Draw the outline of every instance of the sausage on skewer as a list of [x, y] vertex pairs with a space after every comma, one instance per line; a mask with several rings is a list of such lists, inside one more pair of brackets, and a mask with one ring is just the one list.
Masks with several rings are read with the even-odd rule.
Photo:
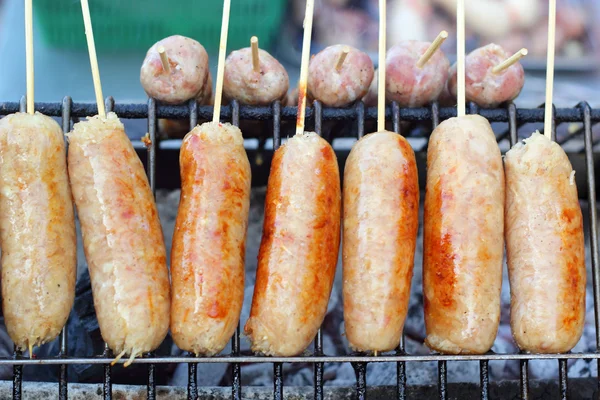
[[355, 144], [347, 160], [344, 174], [343, 219], [343, 282], [344, 316], [346, 336], [352, 349], [358, 351], [388, 351], [398, 347], [408, 307], [418, 226], [419, 185], [414, 152], [406, 139], [395, 133], [386, 131], [366, 135]]
[[274, 153], [267, 190], [263, 235], [259, 251], [257, 274], [250, 317], [245, 326], [245, 332], [252, 343], [252, 350], [266, 355], [283, 356], [297, 356], [309, 346], [324, 318], [332, 287], [339, 250], [341, 199], [339, 171], [334, 151], [326, 141], [314, 133], [303, 133], [291, 138]]
[[504, 175], [501, 156], [494, 134], [487, 119], [477, 115], [468, 115], [443, 121], [432, 133], [427, 156], [427, 178], [424, 217], [423, 289], [425, 310], [426, 344], [432, 349], [443, 353], [456, 354], [483, 354], [491, 348], [497, 333], [500, 315], [500, 297], [502, 274], [504, 220]]
[[54, 120], [39, 113], [33, 114], [17, 113], [0, 119], [0, 236], [2, 251], [2, 307], [8, 334], [19, 349], [23, 350], [44, 344], [57, 337], [67, 320], [74, 301], [76, 273], [76, 234], [72, 199], [68, 179], [63, 131]]
[[173, 339], [179, 348], [200, 355], [214, 355], [222, 350], [234, 333], [239, 320], [244, 294], [244, 264], [246, 231], [248, 220], [251, 175], [249, 162], [243, 144], [242, 132], [234, 125], [209, 122], [195, 128], [184, 138], [180, 155], [182, 190], [173, 239], [171, 266], [173, 292], [172, 301], [171, 328]]
[[157, 348], [166, 336], [169, 326], [170, 290], [164, 241], [156, 206], [143, 166], [124, 130], [123, 125], [114, 113], [108, 113], [106, 117], [96, 116], [75, 124], [72, 132], [68, 135], [69, 141], [68, 169], [73, 195], [81, 224], [85, 253], [91, 278], [95, 308], [103, 339], [118, 356], [129, 355], [131, 361], [137, 356]]
[[504, 156], [507, 184], [505, 220], [508, 268], [511, 292], [511, 326], [514, 338], [521, 350], [534, 353], [562, 353], [571, 350], [577, 343], [582, 335], [585, 317], [585, 302], [586, 272], [584, 260], [584, 240], [581, 209], [578, 201], [577, 188], [574, 181], [574, 171], [564, 150], [556, 143], [537, 132], [524, 142], [517, 144]]

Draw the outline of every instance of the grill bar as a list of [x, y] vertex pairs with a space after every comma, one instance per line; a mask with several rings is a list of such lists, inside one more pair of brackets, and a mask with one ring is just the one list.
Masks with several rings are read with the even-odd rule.
[[[594, 303], [596, 343], [596, 351], [600, 353], [600, 292], [599, 288], [600, 284], [600, 260], [598, 231], [596, 201], [596, 186], [592, 137], [591, 108], [587, 102], [583, 102], [578, 105], [582, 111], [583, 117], [585, 152], [587, 175], [588, 194], [590, 226], [591, 255]], [[600, 358], [597, 362], [598, 369], [600, 372]], [[600, 390], [600, 374], [598, 380], [598, 387]]]
[[[323, 386], [324, 364], [322, 363], [314, 363], [314, 400], [323, 400], [324, 396]], [[322, 106], [319, 101], [315, 101], [313, 106], [315, 111], [314, 116], [315, 133], [322, 137]], [[314, 353], [317, 357], [323, 355], [323, 338], [321, 329], [318, 329], [314, 342]]]
[[[398, 399], [403, 400], [406, 398], [406, 366], [405, 362], [397, 362], [397, 395]], [[394, 132], [400, 134], [400, 110], [397, 102], [392, 102], [392, 124]], [[396, 352], [396, 354], [400, 355], [405, 354], [404, 334], [400, 337], [400, 342]]]
[[[62, 126], [63, 134], [67, 134], [70, 130], [71, 116], [71, 109], [72, 101], [70, 97], [66, 96], [62, 102]], [[63, 364], [64, 365], [60, 365], [59, 378], [59, 400], [68, 400], [68, 371], [67, 366]], [[59, 337], [60, 346], [59, 357], [68, 357], [68, 349], [67, 330], [64, 326]], [[65, 144], [67, 145], [66, 135], [65, 137]]]
[[[112, 366], [111, 361], [105, 364], [104, 369], [104, 375], [103, 390], [104, 400], [112, 400]], [[110, 96], [105, 99], [105, 108], [107, 113], [114, 111], [115, 103], [114, 99]], [[105, 342], [104, 356], [110, 359], [113, 355], [112, 352], [107, 344]], [[74, 106], [72, 105], [72, 111]], [[92, 114], [95, 115], [96, 113]]]
[[528, 360], [523, 358], [520, 362], [520, 382], [521, 400], [529, 400], [529, 392], [528, 369]]
[[567, 360], [562, 359], [558, 361], [559, 365], [559, 384], [560, 400], [568, 400], [568, 385], [567, 364]]
[[[274, 150], [278, 150], [281, 145], [281, 118], [282, 108], [280, 102], [276, 101], [273, 105], [273, 146]], [[273, 396], [274, 400], [283, 400], [283, 366], [282, 362], [274, 362], [273, 367], [274, 371], [274, 387]]]
[[198, 398], [197, 381], [197, 362], [193, 362], [188, 365], [188, 379], [187, 396], [188, 400], [195, 400]]
[[[122, 104], [116, 103], [113, 110], [120, 118], [129, 119], [147, 119], [147, 104]], [[240, 106], [240, 120], [271, 120], [273, 116], [271, 106]], [[169, 105], [157, 104], [156, 118], [184, 119], [189, 118], [189, 106], [183, 105]], [[432, 108], [400, 108], [400, 118], [404, 121], [423, 121], [432, 119]], [[323, 108], [323, 120], [335, 120], [342, 121], [355, 118], [356, 107], [347, 108]], [[543, 108], [529, 109], [517, 108], [517, 118], [520, 123], [543, 122], [544, 112]], [[581, 114], [578, 108], [556, 108], [555, 123], [572, 122], [581, 122]], [[97, 114], [97, 105], [90, 103], [73, 103], [71, 114], [73, 118], [85, 117]], [[508, 118], [507, 108], [498, 108], [496, 109], [481, 109], [477, 112], [492, 122], [506, 122]], [[35, 109], [49, 116], [61, 117], [62, 111], [61, 102], [55, 103], [35, 103]], [[19, 111], [19, 102], [2, 102], [0, 106], [0, 115], [7, 115]], [[197, 106], [198, 118], [202, 120], [212, 120], [212, 106]], [[282, 107], [281, 114], [282, 120], [295, 120], [297, 111], [296, 107]], [[456, 107], [438, 107], [440, 118], [445, 119], [456, 116]], [[365, 120], [374, 120], [378, 117], [376, 108], [365, 108]], [[591, 122], [600, 122], [600, 109], [591, 109]], [[231, 119], [231, 106], [223, 106], [221, 114], [224, 119]], [[314, 107], [307, 107], [306, 118], [313, 118]], [[391, 118], [393, 106], [388, 106], [386, 110], [386, 118]]]
[[489, 366], [489, 362], [486, 360], [482, 360], [480, 363], [480, 389], [481, 391], [480, 396], [481, 400], [488, 400], [489, 372], [488, 374]]
[[[197, 381], [197, 359], [194, 355], [190, 353], [190, 356], [193, 357], [194, 361], [188, 365], [188, 377], [187, 396], [188, 400], [195, 400], [198, 398]], [[188, 103], [188, 109], [190, 125], [190, 132], [198, 123], [198, 106], [195, 100]]]
[[[147, 103], [148, 111], [148, 137], [149, 141], [146, 145], [148, 153], [147, 156], [147, 172], [151, 190], [154, 196], [156, 196], [156, 129], [157, 125], [156, 114], [156, 104], [154, 99], [150, 98]], [[156, 368], [155, 364], [148, 364], [147, 391], [147, 400], [156, 400]], [[152, 358], [155, 355], [151, 352], [146, 354], [146, 357]]]
[[438, 361], [438, 394], [440, 400], [447, 400], [447, 361]]
[[363, 362], [352, 363], [352, 365], [355, 371], [356, 377], [356, 394], [357, 400], [366, 400], [367, 396], [367, 382], [366, 378], [367, 372], [367, 363]]
[[[436, 354], [414, 355], [407, 354], [403, 355], [378, 355], [377, 357], [370, 355], [313, 356], [276, 357], [248, 355], [235, 356], [231, 355], [221, 355], [212, 357], [198, 358], [192, 355], [172, 356], [156, 356], [152, 358], [142, 357], [133, 360], [131, 364], [149, 364], [206, 363], [212, 364], [225, 363], [306, 363], [310, 364], [319, 363], [356, 363], [361, 362], [374, 363], [421, 362], [454, 361], [478, 361], [485, 360], [489, 361], [510, 360], [576, 360], [580, 359], [589, 360], [595, 360], [600, 359], [600, 352], [573, 353], [559, 354], [531, 354], [491, 353], [480, 355], [450, 355]], [[52, 357], [31, 359], [22, 357], [17, 358], [5, 357], [0, 358], [0, 365], [58, 365], [63, 364], [70, 365], [81, 364], [85, 365], [108, 364], [114, 361], [114, 357], [105, 353], [101, 356], [87, 357]], [[128, 360], [122, 359], [114, 364], [122, 364]]]
[[[239, 363], [234, 363], [232, 369], [232, 400], [241, 400], [241, 368]], [[232, 349], [232, 354], [236, 355], [240, 355], [240, 326], [238, 321], [238, 325], [234, 334], [231, 345]], [[239, 114], [239, 104], [237, 100], [234, 100], [231, 104], [232, 114], [231, 121], [232, 125], [239, 126], [240, 121]]]

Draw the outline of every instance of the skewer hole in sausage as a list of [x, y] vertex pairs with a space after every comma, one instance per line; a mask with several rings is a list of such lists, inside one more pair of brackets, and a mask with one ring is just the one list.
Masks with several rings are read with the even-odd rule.
[[68, 179], [65, 144], [62, 130], [54, 120], [39, 113], [33, 114], [17, 113], [0, 119], [0, 234], [2, 253], [2, 306], [7, 331], [17, 348], [23, 350], [44, 344], [56, 338], [65, 324], [74, 302], [76, 274], [76, 236], [73, 204]]

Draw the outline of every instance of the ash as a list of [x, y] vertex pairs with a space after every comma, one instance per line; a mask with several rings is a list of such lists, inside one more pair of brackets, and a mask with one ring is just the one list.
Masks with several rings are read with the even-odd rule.
[[[89, 277], [81, 243], [81, 235], [78, 231], [78, 279], [75, 306], [68, 323], [68, 355], [76, 357], [88, 357], [102, 353], [104, 347], [95, 315]], [[431, 353], [423, 343], [425, 336], [422, 287], [422, 200], [420, 224], [409, 310], [405, 326], [405, 347], [408, 354], [422, 355]], [[254, 188], [252, 193], [246, 251], [246, 283], [244, 304], [241, 317], [242, 325], [248, 319], [254, 286], [258, 251], [261, 237], [265, 195], [265, 188]], [[344, 337], [341, 261], [340, 256], [334, 286], [323, 326], [323, 348], [326, 355], [343, 355], [351, 352]], [[584, 333], [573, 352], [595, 351], [595, 336], [588, 217], [588, 203], [581, 202], [586, 239], [587, 291], [587, 312]], [[496, 353], [514, 353], [518, 351], [511, 335], [509, 317], [510, 296], [506, 266], [504, 265], [503, 275], [501, 324], [493, 349]], [[157, 192], [157, 203], [169, 255], [180, 192], [163, 190]], [[202, 386], [230, 385], [232, 376], [230, 367], [224, 364], [198, 364], [198, 384]], [[273, 368], [271, 364], [242, 364], [242, 384], [248, 386], [273, 386]], [[411, 362], [406, 365], [408, 385], [425, 385], [437, 382], [437, 364], [433, 362]], [[325, 385], [352, 386], [356, 383], [354, 370], [350, 364], [331, 363], [324, 366]], [[479, 382], [479, 362], [448, 362], [448, 382]], [[160, 365], [156, 367], [157, 384], [187, 386], [188, 373], [186, 365]], [[313, 382], [313, 370], [310, 364], [284, 364], [284, 385], [311, 386]], [[396, 385], [396, 363], [373, 363], [368, 366], [368, 385]], [[133, 365], [126, 369], [121, 366], [113, 367], [113, 382], [146, 385], [147, 366]], [[102, 382], [103, 365], [69, 365], [69, 382]], [[495, 380], [519, 379], [519, 361], [492, 361], [489, 365], [490, 379]], [[556, 379], [558, 375], [558, 361], [529, 361], [530, 379]], [[27, 366], [23, 369], [25, 381], [57, 381], [58, 367]], [[597, 376], [597, 363], [589, 360], [569, 360], [568, 375], [573, 378]], [[12, 344], [2, 324], [0, 331], [0, 357], [12, 356]], [[159, 355], [182, 355], [169, 336], [154, 354]], [[57, 340], [36, 350], [36, 357], [56, 356], [60, 347]], [[1, 366], [0, 379], [12, 379], [12, 367]], [[250, 354], [250, 344], [242, 334], [241, 349], [243, 354]], [[222, 353], [229, 354], [229, 347]]]

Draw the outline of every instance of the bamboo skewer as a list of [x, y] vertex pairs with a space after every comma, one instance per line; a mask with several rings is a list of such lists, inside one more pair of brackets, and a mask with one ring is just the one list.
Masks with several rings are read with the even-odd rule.
[[103, 118], [105, 118], [106, 114], [101, 85], [99, 70], [93, 33], [92, 25], [89, 8], [88, 0], [81, 0], [82, 11], [84, 22], [89, 55], [97, 105], [98, 109], [98, 115]]
[[497, 74], [504, 71], [505, 70], [516, 63], [522, 58], [528, 54], [528, 50], [526, 48], [522, 48], [522, 49], [501, 63], [497, 65], [492, 68], [492, 73]]
[[340, 54], [335, 68], [336, 72], [340, 72], [344, 62], [350, 50], [349, 46], [344, 46], [341, 53]]
[[161, 61], [164, 72], [168, 74], [171, 72], [170, 66], [169, 59], [167, 55], [163, 46], [159, 46], [161, 47], [158, 47], [158, 51]]
[[300, 75], [298, 86], [299, 93], [297, 119], [296, 124], [296, 134], [303, 134], [305, 123], [305, 117], [308, 71], [308, 67], [310, 55], [310, 50], [312, 30], [313, 20], [314, 0], [307, 0], [304, 23], [304, 30], [302, 52]]
[[457, 113], [458, 117], [465, 116], [466, 112], [465, 73], [465, 0], [458, 0], [457, 7]]
[[256, 72], [260, 72], [260, 66], [259, 51], [258, 38], [254, 35], [251, 39], [251, 44], [252, 60], [253, 70]]
[[438, 35], [434, 41], [433, 41], [425, 52], [420, 58], [417, 63], [417, 68], [423, 68], [429, 60], [441, 46], [448, 37], [448, 32], [443, 29]]
[[224, 76], [225, 57], [226, 53], [229, 20], [230, 8], [230, 0], [224, 0], [223, 6], [223, 10], [221, 32], [218, 60], [215, 94], [214, 103], [213, 122], [220, 123], [220, 117], [222, 98], [222, 92]]
[[544, 135], [551, 140], [553, 123], [553, 84], [554, 76], [555, 42], [556, 12], [556, 0], [549, 0], [548, 34], [547, 55], [546, 89], [545, 109], [544, 130]]
[[385, 130], [385, 101], [386, 79], [386, 4], [386, 0], [379, 0], [379, 50], [378, 58], [379, 56], [378, 67], [378, 110], [377, 129], [380, 133]]
[[26, 113], [34, 115], [34, 65], [33, 42], [33, 26], [32, 15], [33, 13], [32, 0], [25, 0], [25, 27], [26, 49], [26, 96], [27, 100], [26, 107]]

